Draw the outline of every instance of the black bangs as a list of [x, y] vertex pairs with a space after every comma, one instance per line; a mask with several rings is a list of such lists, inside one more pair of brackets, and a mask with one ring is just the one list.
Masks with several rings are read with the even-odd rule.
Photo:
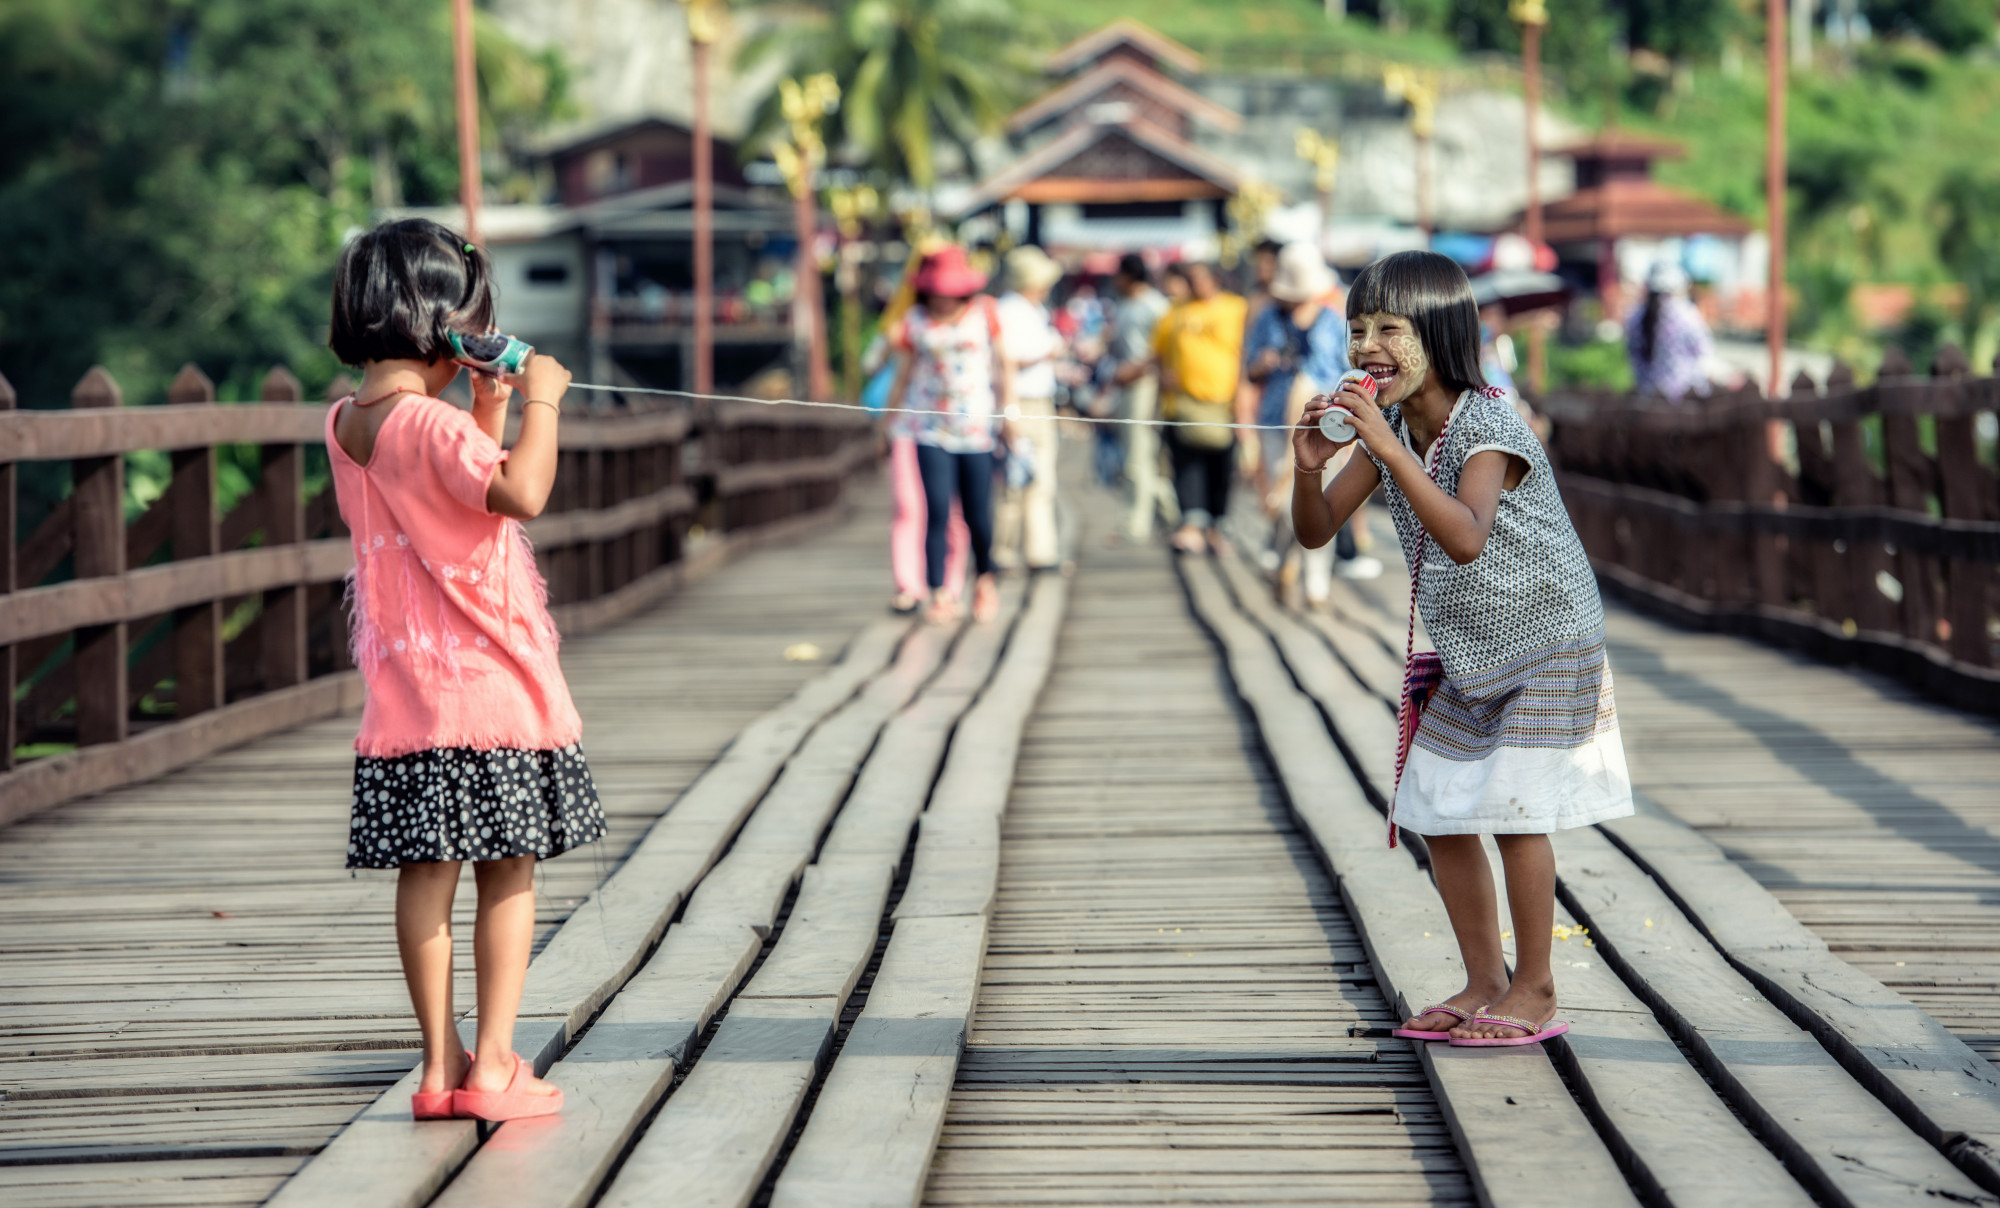
[[433, 362], [451, 355], [446, 333], [452, 329], [467, 334], [490, 330], [493, 322], [492, 274], [485, 255], [452, 230], [427, 219], [406, 219], [384, 223], [352, 240], [343, 251], [335, 273], [329, 345], [343, 363], [358, 366], [370, 361], [409, 359]]
[[1407, 251], [1389, 255], [1366, 266], [1353, 281], [1345, 303], [1348, 319], [1372, 313], [1394, 314], [1409, 319], [1420, 338], [1432, 366], [1447, 386], [1459, 391], [1487, 386], [1479, 364], [1481, 344], [1479, 317], [1470, 282], [1460, 265], [1448, 257], [1428, 251]]

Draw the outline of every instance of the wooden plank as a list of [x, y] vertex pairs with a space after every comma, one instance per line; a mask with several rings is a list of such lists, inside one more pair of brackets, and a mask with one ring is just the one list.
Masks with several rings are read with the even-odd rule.
[[1617, 846], [1662, 887], [1745, 977], [1832, 1052], [1851, 1075], [1881, 1099], [1910, 1127], [1989, 1191], [2000, 1192], [2000, 1072], [1915, 1004], [1830, 952], [1824, 940], [1801, 924], [1781, 903], [1702, 834], [1655, 807], [1603, 827]]
[[844, 1002], [856, 985], [874, 951], [896, 862], [893, 858], [861, 856], [822, 861], [806, 870], [797, 899], [778, 943], [738, 1001], [769, 998], [834, 997]]
[[[1268, 639], [1237, 612], [1208, 561], [1183, 558], [1178, 563], [1195, 612], [1217, 638], [1238, 691], [1256, 718], [1298, 818], [1332, 869], [1386, 994], [1406, 1013], [1463, 978], [1442, 904], [1405, 849], [1384, 852], [1380, 815], [1366, 800], [1309, 699], [1295, 687]], [[1589, 1202], [1606, 1205], [1638, 1203], [1611, 1153], [1568, 1092], [1544, 1051], [1509, 1050], [1498, 1054], [1424, 1045], [1419, 1055], [1485, 1206]], [[1523, 1135], [1544, 1138], [1531, 1148], [1519, 1144]]]
[[[867, 627], [836, 665], [751, 725], [650, 830], [624, 865], [569, 919], [530, 965], [522, 1010], [544, 1012], [555, 1020], [558, 1052], [570, 1029], [624, 984], [687, 892], [711, 865], [811, 727], [874, 676], [897, 650], [908, 623], [888, 622]], [[348, 1128], [285, 1185], [297, 1204], [338, 1203], [353, 1169], [365, 1169], [384, 1203], [423, 1202], [471, 1152], [471, 1144], [380, 1156], [375, 1132]], [[793, 873], [787, 873], [770, 908], [774, 917]], [[687, 922], [702, 926], [690, 901]], [[380, 1102], [369, 1111], [379, 1117]]]
[[[412, 1121], [410, 1099], [421, 1084], [421, 1067], [412, 1070], [343, 1129], [336, 1140], [281, 1186], [268, 1202], [271, 1208], [315, 1208], [366, 1203], [387, 1208], [416, 1208], [427, 1203], [477, 1145], [477, 1123], [470, 1120]], [[540, 1073], [546, 1070], [563, 1038], [563, 1026], [559, 1021], [522, 1019], [516, 1025], [515, 1051]]]
[[1026, 609], [1014, 627], [1000, 669], [959, 726], [963, 732], [981, 735], [980, 742], [954, 746], [931, 794], [932, 811], [997, 816], [1007, 808], [1007, 792], [1013, 784], [1015, 760], [1019, 757], [1021, 734], [1049, 673], [1069, 591], [1069, 582], [1056, 574], [1037, 578]]
[[693, 1069], [641, 1137], [598, 1203], [608, 1208], [642, 1208], [665, 1202], [719, 1208], [744, 1208], [755, 1194], [793, 1123], [831, 1043], [840, 1006], [836, 998], [752, 1000], [733, 1006]]
[[697, 1037], [747, 972], [762, 942], [751, 928], [731, 925], [703, 927], [679, 924], [672, 927], [649, 963], [628, 983], [566, 1056], [548, 1071], [549, 1080], [565, 1090], [564, 1111], [559, 1116], [501, 1124], [433, 1203], [442, 1208], [509, 1203], [527, 1207], [567, 1208], [588, 1204], [645, 1117], [666, 1093], [678, 1063], [684, 1062]]
[[984, 916], [908, 919], [898, 923], [862, 1011], [819, 1092], [812, 1114], [776, 1183], [771, 1202], [773, 1208], [910, 1208], [920, 1201], [976, 1001], [987, 932]]
[[26, 818], [72, 799], [147, 780], [236, 746], [323, 718], [359, 711], [364, 689], [358, 672], [348, 672], [322, 677], [288, 689], [266, 693], [184, 721], [171, 722], [114, 745], [90, 747], [34, 761], [0, 776], [0, 827]]
[[1842, 1070], [1829, 1053], [1754, 991], [1652, 881], [1595, 829], [1556, 832], [1554, 839], [1563, 866], [1562, 895], [1599, 940], [1597, 947], [1701, 1059], [1734, 1102], [1816, 1192], [1840, 1203], [1905, 1203], [1914, 1198], [1935, 1197], [1954, 1202], [1980, 1203], [1982, 1191]]
[[999, 821], [994, 815], [965, 812], [940, 812], [934, 809], [923, 814], [911, 876], [893, 917], [900, 920], [986, 914], [991, 908], [998, 881], [1000, 853]]

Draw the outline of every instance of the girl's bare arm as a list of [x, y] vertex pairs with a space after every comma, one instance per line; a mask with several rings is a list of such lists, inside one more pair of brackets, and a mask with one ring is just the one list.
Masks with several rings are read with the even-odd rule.
[[1354, 456], [1323, 490], [1318, 489], [1318, 475], [1294, 473], [1292, 510], [1295, 534], [1300, 544], [1309, 549], [1317, 549], [1327, 544], [1375, 490], [1380, 480], [1375, 463], [1364, 456]]
[[[552, 490], [557, 466], [557, 410], [572, 378], [568, 370], [553, 358], [537, 352], [519, 376], [508, 381], [520, 390], [524, 399], [521, 431], [507, 459], [497, 466], [487, 492], [487, 507], [492, 513], [519, 520], [530, 520], [540, 515]], [[533, 405], [529, 402], [555, 404], [551, 406]]]

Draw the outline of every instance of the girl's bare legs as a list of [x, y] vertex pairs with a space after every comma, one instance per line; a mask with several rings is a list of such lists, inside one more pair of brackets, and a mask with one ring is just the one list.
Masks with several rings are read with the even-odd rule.
[[396, 901], [396, 923], [399, 952], [412, 1003], [423, 1036], [424, 1066], [420, 1091], [434, 1093], [458, 1089], [464, 1077], [469, 1059], [456, 1032], [452, 999], [453, 962], [451, 924], [451, 909], [460, 870], [459, 861], [404, 864], [399, 871]]
[[[1427, 836], [1433, 875], [1454, 931], [1469, 978], [1464, 989], [1443, 1001], [1469, 1014], [1505, 995], [1509, 982], [1501, 945], [1497, 897], [1487, 856], [1478, 835]], [[1444, 1012], [1427, 1012], [1404, 1023], [1410, 1029], [1444, 1032], [1460, 1021]], [[1514, 884], [1510, 866], [1509, 885]]]
[[[1554, 1018], [1558, 1001], [1550, 962], [1554, 914], [1555, 860], [1549, 835], [1496, 835], [1504, 869], [1516, 948], [1514, 975], [1504, 994], [1486, 1004], [1488, 1012], [1525, 1019], [1540, 1025]], [[1455, 1027], [1452, 1034], [1464, 1037], [1505, 1038], [1523, 1035], [1523, 1029], [1502, 1024], [1483, 1024]]]
[[[534, 856], [525, 856], [474, 863], [478, 902], [474, 937], [477, 995], [477, 1061], [465, 1078], [465, 1089], [484, 1092], [504, 1091], [514, 1073], [513, 1034], [531, 950], [534, 921]], [[525, 1085], [537, 1094], [555, 1094], [557, 1089], [539, 1079], [529, 1078]]]

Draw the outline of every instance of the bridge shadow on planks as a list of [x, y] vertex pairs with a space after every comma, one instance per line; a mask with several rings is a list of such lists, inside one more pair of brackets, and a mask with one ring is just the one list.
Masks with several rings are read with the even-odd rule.
[[[1665, 697], [1705, 710], [1749, 735], [1774, 757], [1814, 785], [1862, 810], [1884, 829], [1940, 854], [2000, 876], [2000, 841], [1986, 829], [1969, 824], [1946, 805], [1869, 766], [1844, 745], [1812, 727], [1745, 700], [1699, 678], [1671, 668], [1656, 650], [1616, 640], [1606, 642], [1616, 671], [1642, 677]], [[1791, 879], [1788, 869], [1758, 868], [1760, 881]], [[1980, 893], [1984, 904], [2000, 904], [2000, 894]], [[1726, 832], [1714, 836], [1726, 842]]]

